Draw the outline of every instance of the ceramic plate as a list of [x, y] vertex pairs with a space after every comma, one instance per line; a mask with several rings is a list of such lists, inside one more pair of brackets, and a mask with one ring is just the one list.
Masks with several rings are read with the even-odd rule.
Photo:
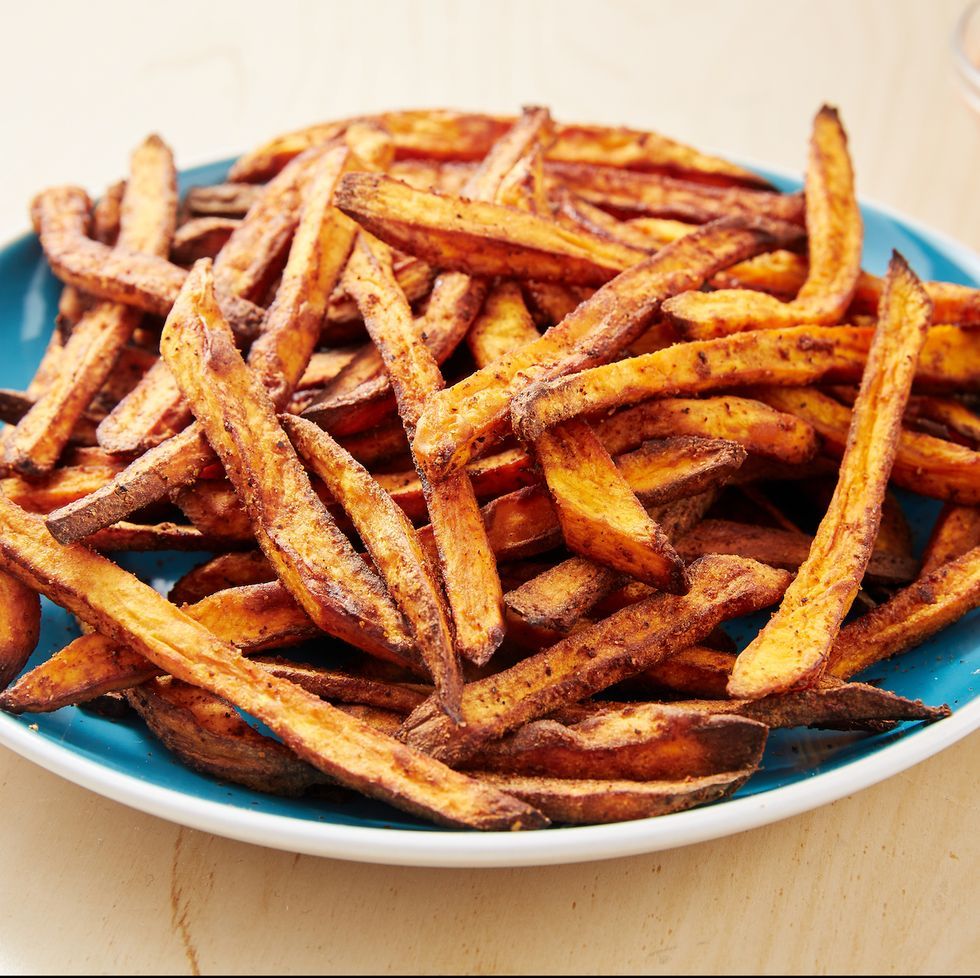
[[[761, 771], [731, 799], [694, 810], [654, 819], [591, 827], [555, 828], [540, 832], [486, 834], [438, 829], [376, 802], [276, 799], [199, 776], [175, 761], [136, 720], [112, 721], [73, 707], [52, 714], [15, 717], [0, 714], [0, 743], [65, 778], [127, 805], [192, 827], [241, 840], [297, 852], [381, 863], [438, 866], [515, 866], [591, 860], [666, 849], [735, 833], [815, 808], [887, 778], [950, 745], [980, 726], [977, 678], [980, 673], [980, 612], [974, 612], [918, 649], [861, 677], [901, 694], [952, 706], [952, 717], [931, 725], [909, 723], [875, 736], [802, 730], [776, 731], [771, 735]], [[0, 322], [5, 352], [0, 361], [0, 387], [23, 388], [33, 374], [53, 325], [59, 291], [33, 236], [26, 236], [0, 249]], [[875, 205], [865, 205], [865, 268], [881, 274], [894, 247], [901, 251], [921, 277], [980, 285], [980, 258], [959, 245]], [[201, 555], [161, 553], [119, 556], [120, 562], [164, 593]], [[41, 639], [31, 665], [37, 664], [78, 634], [72, 617], [45, 600]], [[902, 498], [921, 548], [939, 505], [909, 496]], [[191, 169], [183, 174], [183, 188], [221, 181], [229, 161]], [[306, 660], [335, 661], [340, 653], [326, 642], [302, 650]], [[755, 633], [760, 618], [730, 624], [728, 631], [744, 642]], [[799, 181], [763, 170], [781, 189], [798, 189]]]

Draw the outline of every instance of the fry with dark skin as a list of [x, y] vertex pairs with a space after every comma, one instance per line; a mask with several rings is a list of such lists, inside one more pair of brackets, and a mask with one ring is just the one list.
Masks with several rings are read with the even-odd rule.
[[[980, 454], [966, 447], [917, 431], [901, 429], [891, 479], [895, 484], [924, 495], [966, 505], [980, 505]], [[851, 409], [817, 390], [797, 388], [782, 389], [768, 388], [755, 389], [754, 395], [780, 410], [794, 414], [812, 425], [820, 435], [827, 449], [838, 457], [843, 453], [852, 416]]]
[[275, 574], [266, 557], [258, 549], [220, 554], [193, 568], [176, 581], [168, 594], [168, 599], [178, 606], [194, 603], [221, 590], [253, 584], [264, 583], [275, 580]]
[[314, 786], [331, 783], [326, 775], [300, 759], [286, 746], [254, 729], [224, 700], [204, 690], [165, 677], [153, 680], [126, 692], [126, 699], [164, 746], [193, 770], [258, 791], [285, 796], [300, 796]]
[[[595, 414], [657, 398], [703, 394], [720, 389], [764, 383], [784, 386], [852, 380], [861, 377], [874, 329], [867, 327], [807, 327], [752, 331], [705, 341], [692, 341], [644, 355], [580, 371], [576, 375], [530, 384], [515, 400], [512, 411], [514, 422], [526, 439], [533, 439], [539, 431], [583, 413]], [[936, 376], [937, 366], [928, 362], [933, 356], [947, 365], [951, 339], [957, 343], [961, 332], [952, 327], [930, 328], [915, 376]], [[823, 433], [810, 416], [788, 408], [756, 391], [752, 394], [783, 411], [803, 417]], [[967, 380], [960, 373], [957, 381]]]
[[650, 517], [592, 430], [583, 420], [573, 420], [545, 431], [532, 445], [555, 505], [565, 542], [571, 550], [671, 593], [685, 593], [686, 583], [683, 562], [662, 531]]
[[184, 291], [192, 315], [169, 317], [161, 338], [161, 352], [250, 515], [257, 542], [275, 568], [278, 576], [315, 622], [324, 627], [339, 611], [359, 618], [365, 631], [386, 641], [404, 633], [403, 621], [375, 575], [363, 564], [311, 488], [308, 477], [277, 420], [274, 405], [258, 375], [247, 368], [214, 301], [209, 262], [205, 259], [196, 265]]
[[409, 716], [404, 727], [405, 741], [453, 764], [473, 755], [486, 741], [497, 738], [568, 703], [574, 703], [652, 666], [673, 652], [698, 642], [723, 620], [765, 607], [778, 600], [789, 581], [788, 573], [736, 558], [719, 556], [703, 558], [689, 568], [690, 591], [684, 596], [658, 594], [623, 610], [496, 675], [464, 686], [462, 703], [465, 726], [455, 726], [429, 701]]
[[331, 707], [294, 684], [275, 677], [248, 660], [129, 573], [82, 546], [57, 544], [39, 520], [0, 498], [0, 564], [82, 618], [119, 645], [133, 649], [176, 678], [223, 697], [267, 725], [296, 755], [349, 787], [444, 824], [486, 829], [539, 828], [548, 823], [537, 811], [492, 788], [481, 785]]
[[[54, 273], [63, 281], [99, 298], [119, 303], [160, 316], [167, 316], [188, 273], [163, 258], [139, 253], [115, 251], [108, 246], [92, 240], [85, 235], [88, 220], [89, 200], [83, 189], [75, 187], [59, 187], [44, 191], [32, 203], [32, 217], [46, 256]], [[223, 312], [237, 335], [249, 339], [255, 336], [263, 318], [263, 310], [247, 300], [222, 293], [220, 300]]]
[[662, 300], [679, 289], [698, 286], [715, 271], [752, 254], [776, 246], [777, 233], [770, 227], [749, 227], [725, 219], [688, 236], [617, 277], [544, 335], [494, 362], [430, 399], [419, 421], [415, 445], [424, 469], [433, 477], [459, 468], [509, 430], [510, 400], [532, 382], [554, 378], [610, 360], [627, 347], [650, 324]]
[[963, 506], [947, 503], [941, 511], [934, 526], [924, 552], [922, 561], [921, 574], [926, 575], [948, 562], [957, 558], [980, 545], [980, 506]]
[[836, 111], [824, 105], [814, 120], [805, 188], [809, 260], [807, 277], [795, 299], [786, 303], [765, 293], [745, 290], [721, 290], [710, 293], [687, 293], [675, 297], [664, 304], [664, 312], [688, 339], [704, 339], [746, 329], [791, 327], [800, 323], [831, 324], [840, 321], [849, 306], [861, 270], [862, 222], [854, 188], [854, 180], [845, 134]]
[[931, 304], [904, 260], [896, 254], [892, 258], [874, 339], [869, 352], [834, 495], [816, 533], [809, 555], [786, 593], [777, 613], [737, 659], [727, 690], [733, 698], [756, 699], [799, 686], [811, 685], [823, 672], [835, 638], [859, 588], [878, 529], [882, 502], [898, 444], [902, 419], [917, 360], [930, 320]]
[[[423, 487], [454, 629], [456, 653], [479, 664], [486, 663], [503, 638], [502, 592], [496, 566], [470, 479], [463, 471], [446, 480], [433, 481], [423, 478]], [[444, 385], [438, 367], [417, 333], [407, 304], [394, 279], [387, 247], [363, 234], [355, 247], [350, 264], [355, 276], [354, 295], [364, 315], [366, 326], [383, 359], [413, 451], [416, 423], [427, 398]]]
[[931, 570], [888, 601], [841, 629], [829, 655], [828, 674], [841, 679], [848, 679], [875, 664], [921, 643], [980, 604], [980, 545], [960, 556]]
[[[5, 461], [24, 474], [39, 475], [51, 470], [69, 439], [75, 425], [111, 372], [122, 348], [141, 318], [140, 311], [118, 303], [100, 302], [83, 314], [65, 345], [57, 376], [5, 441]], [[116, 246], [122, 253], [139, 252], [166, 258], [175, 228], [177, 199], [175, 167], [170, 149], [156, 136], [150, 136], [134, 151], [122, 206], [119, 237]]]
[[670, 705], [640, 703], [623, 706], [619, 711], [608, 710], [568, 725], [552, 720], [532, 721], [504, 739], [492, 743], [466, 761], [463, 768], [525, 775], [580, 779], [671, 780], [712, 775], [722, 771], [753, 768], [760, 763], [768, 729], [762, 724], [740, 718], [689, 713]]
[[451, 716], [458, 715], [462, 678], [438, 581], [433, 575], [411, 522], [369, 473], [324, 432], [311, 423], [295, 417], [283, 415], [280, 420], [299, 454], [326, 486], [350, 518], [358, 534], [370, 553], [375, 567], [383, 578], [393, 599], [404, 615], [411, 635], [432, 676], [443, 710]]

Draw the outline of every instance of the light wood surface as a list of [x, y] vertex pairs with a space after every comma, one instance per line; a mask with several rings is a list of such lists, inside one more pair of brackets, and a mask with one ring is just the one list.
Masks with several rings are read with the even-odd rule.
[[[978, 801], [980, 738], [973, 737], [892, 780], [820, 810], [729, 839], [664, 853], [594, 864], [522, 870], [448, 871], [377, 867], [302, 857], [223, 840], [140, 814], [65, 782], [6, 751], [0, 751], [0, 972], [134, 972], [625, 973], [968, 973], [980, 967]], [[276, 131], [361, 110], [439, 104], [508, 111], [529, 102], [550, 104], [557, 118], [648, 126], [709, 149], [800, 170], [811, 115], [823, 100], [838, 104], [850, 133], [861, 191], [980, 249], [979, 124], [956, 96], [948, 42], [961, 0], [841, 0], [837, 2], [509, 2], [171, 3], [22, 4], [4, 11], [4, 55], [0, 62], [5, 144], [0, 226], [9, 233], [26, 227], [26, 200], [51, 182], [79, 182], [96, 192], [121, 174], [130, 147], [150, 129], [164, 134], [185, 166], [246, 148]]]

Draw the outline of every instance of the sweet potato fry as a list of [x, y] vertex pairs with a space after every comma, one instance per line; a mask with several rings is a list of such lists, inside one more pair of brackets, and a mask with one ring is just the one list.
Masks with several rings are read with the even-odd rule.
[[486, 298], [483, 309], [467, 334], [466, 341], [477, 368], [483, 367], [524, 344], [540, 338], [538, 332], [524, 302], [520, 287], [515, 281], [506, 280], [495, 285]]
[[40, 479], [27, 480], [19, 476], [13, 476], [0, 480], [0, 488], [5, 496], [27, 510], [38, 513], [46, 513], [92, 492], [108, 482], [124, 467], [124, 463], [107, 456], [82, 458], [69, 456], [64, 460], [70, 464], [56, 468]]
[[330, 783], [329, 777], [300, 759], [286, 746], [252, 728], [228, 702], [204, 690], [164, 677], [127, 691], [126, 699], [164, 746], [193, 770], [262, 792], [287, 796], [300, 796], [314, 786]]
[[734, 655], [701, 645], [695, 645], [676, 653], [630, 680], [630, 688], [638, 687], [645, 694], [649, 694], [651, 688], [702, 698], [727, 700], [727, 684], [735, 659]]
[[[454, 474], [451, 479], [431, 482], [423, 478], [423, 487], [454, 628], [456, 651], [462, 656], [480, 664], [487, 661], [503, 637], [502, 593], [496, 567], [472, 487], [466, 472]], [[362, 234], [351, 257], [352, 290], [364, 314], [366, 326], [386, 366], [400, 414], [413, 446], [416, 423], [427, 398], [444, 385], [437, 365], [419, 337], [408, 306], [393, 277], [389, 250], [382, 244]]]
[[129, 573], [80, 545], [62, 546], [49, 535], [41, 521], [0, 498], [0, 562], [24, 582], [37, 587], [92, 624], [121, 646], [133, 648], [176, 678], [223, 697], [267, 725], [296, 755], [344, 784], [399, 807], [448, 824], [488, 829], [533, 828], [547, 823], [537, 811], [451, 770], [430, 758], [375, 731], [362, 722], [332, 708], [294, 684], [277, 678], [248, 660]]
[[102, 551], [155, 551], [159, 550], [176, 551], [210, 551], [224, 549], [230, 546], [249, 546], [251, 541], [230, 541], [225, 534], [212, 534], [204, 532], [193, 526], [164, 522], [153, 524], [142, 524], [119, 521], [98, 531], [87, 537], [87, 544], [94, 549]]
[[26, 664], [37, 644], [41, 622], [41, 607], [38, 593], [16, 577], [5, 572], [0, 572], [0, 691], [5, 689]]
[[348, 174], [339, 185], [336, 196], [337, 206], [378, 238], [437, 266], [480, 276], [501, 275], [598, 286], [646, 257], [645, 253], [595, 236], [585, 231], [576, 232], [544, 218], [493, 203], [446, 197], [413, 189], [386, 176], [364, 173]]
[[706, 557], [689, 567], [690, 590], [683, 596], [658, 594], [623, 610], [496, 675], [463, 687], [464, 726], [455, 727], [429, 701], [409, 716], [404, 728], [406, 741], [442, 759], [458, 762], [473, 754], [486, 741], [494, 739], [569, 702], [575, 702], [654, 665], [670, 653], [696, 643], [722, 621], [775, 603], [789, 582], [787, 573], [735, 557]]
[[980, 545], [980, 506], [963, 506], [947, 503], [941, 511], [926, 546], [922, 561], [921, 574], [927, 575], [944, 564], [959, 557]]
[[[675, 541], [676, 550], [686, 561], [711, 553], [726, 553], [745, 557], [789, 570], [796, 570], [804, 563], [811, 548], [812, 540], [808, 535], [799, 531], [758, 526], [718, 519], [706, 519]], [[867, 565], [867, 575], [884, 584], [908, 583], [916, 575], [917, 563], [910, 555], [903, 555], [877, 549], [872, 552]]]
[[[660, 171], [723, 183], [741, 183], [751, 186], [768, 186], [762, 177], [730, 162], [708, 155], [656, 133], [639, 131], [626, 128], [582, 125], [559, 125], [548, 153], [551, 159], [612, 165], [647, 171]], [[459, 160], [480, 160], [513, 123], [513, 118], [439, 110], [419, 110], [404, 112], [388, 112], [370, 118], [392, 132], [398, 159]], [[228, 179], [249, 182], [263, 181], [274, 175], [291, 159], [308, 148], [338, 137], [353, 120], [343, 120], [310, 127], [280, 136], [240, 158], [232, 167]]]
[[338, 611], [357, 616], [366, 632], [388, 640], [403, 633], [402, 619], [374, 574], [363, 564], [311, 488], [309, 480], [276, 417], [272, 400], [257, 375], [246, 367], [214, 302], [209, 263], [202, 259], [189, 278], [184, 294], [193, 314], [185, 318], [169, 317], [161, 338], [161, 351], [250, 515], [256, 539], [280, 577], [314, 621], [325, 628]]
[[874, 664], [915, 646], [962, 616], [980, 603], [980, 547], [975, 547], [968, 552], [931, 570], [891, 599], [843, 628], [840, 632], [830, 652], [828, 674], [841, 679], [848, 679]]
[[277, 580], [273, 568], [261, 551], [250, 550], [220, 554], [193, 568], [176, 581], [168, 595], [168, 599], [178, 606], [192, 604], [221, 590]]
[[658, 174], [646, 174], [620, 168], [584, 164], [551, 162], [546, 164], [546, 174], [548, 178], [570, 189], [588, 201], [614, 212], [632, 215], [638, 214], [683, 221], [698, 224], [733, 215], [755, 218], [760, 217], [802, 223], [805, 203], [799, 194], [782, 194], [734, 186], [718, 187], [678, 179]]
[[183, 202], [184, 207], [189, 214], [205, 217], [234, 218], [243, 218], [264, 192], [264, 188], [250, 183], [238, 182], [191, 187], [187, 192]]
[[[919, 432], [901, 429], [891, 479], [895, 484], [932, 497], [969, 505], [980, 504], [980, 454], [965, 447]], [[755, 391], [756, 396], [780, 410], [795, 414], [813, 426], [824, 440], [824, 445], [838, 457], [843, 453], [853, 412], [834, 399], [815, 390], [798, 388], [780, 389], [766, 387]]]
[[[23, 474], [40, 475], [52, 469], [79, 419], [111, 372], [121, 351], [140, 319], [140, 312], [131, 307], [111, 302], [100, 302], [86, 312], [75, 326], [65, 345], [58, 372], [42, 395], [5, 441], [5, 461]], [[168, 254], [176, 220], [176, 172], [171, 151], [158, 136], [150, 136], [133, 152], [126, 192], [123, 198], [118, 248], [122, 253], [137, 252], [163, 257]]]
[[975, 447], [980, 447], [980, 416], [955, 398], [944, 397], [913, 396], [909, 400], [905, 415], [906, 421], [924, 419], [937, 423], [945, 427], [948, 431], [965, 439]]
[[299, 418], [283, 415], [281, 421], [295, 448], [314, 473], [321, 479], [350, 518], [396, 604], [405, 616], [412, 637], [433, 678], [442, 707], [450, 715], [458, 715], [462, 678], [438, 580], [433, 576], [424, 551], [408, 518], [374, 479], [324, 432], [309, 422]]
[[585, 780], [474, 772], [474, 776], [482, 782], [524, 799], [557, 823], [574, 824], [609, 823], [654, 817], [676, 812], [721, 799], [735, 792], [754, 772], [754, 768], [674, 781], [643, 781]]
[[432, 477], [458, 468], [509, 429], [509, 409], [512, 398], [534, 380], [546, 380], [612, 359], [648, 326], [663, 299], [680, 289], [697, 286], [718, 268], [775, 245], [777, 234], [770, 227], [746, 226], [734, 221], [721, 221], [684, 238], [614, 279], [538, 340], [528, 343], [429, 400], [419, 423], [415, 442], [422, 466]]
[[773, 729], [799, 726], [830, 727], [880, 721], [937, 720], [949, 715], [948, 707], [932, 707], [862, 683], [844, 683], [825, 677], [815, 687], [776, 694], [753, 700], [720, 700], [680, 701], [673, 704], [680, 708], [709, 715], [730, 714], [755, 720]]
[[880, 522], [881, 506], [901, 432], [901, 422], [920, 350], [924, 342], [931, 312], [929, 300], [905, 262], [896, 254], [892, 259], [877, 328], [855, 406], [834, 497], [817, 531], [808, 557], [788, 590], [776, 614], [738, 658], [728, 688], [732, 697], [754, 699], [802, 685], [811, 685], [822, 673], [835, 638], [859, 588]]
[[[434, 271], [431, 266], [417, 258], [399, 254], [394, 263], [395, 277], [410, 303], [414, 303], [429, 294], [433, 285]], [[351, 324], [359, 324], [360, 316], [355, 303], [345, 290], [342, 280], [335, 289], [328, 304], [327, 319], [321, 338], [325, 343], [345, 342], [341, 339], [342, 327]]]
[[[140, 253], [116, 251], [85, 236], [90, 201], [84, 191], [76, 187], [59, 187], [45, 191], [36, 197], [32, 206], [34, 224], [53, 272], [63, 281], [99, 298], [119, 303], [161, 316], [167, 315], [188, 273], [163, 258]], [[250, 340], [255, 336], [263, 318], [263, 310], [249, 301], [223, 292], [220, 297], [221, 309], [237, 336]]]
[[709, 776], [719, 772], [758, 767], [766, 741], [767, 727], [751, 720], [686, 712], [671, 705], [639, 703], [600, 713], [568, 726], [553, 720], [540, 720], [527, 724], [508, 737], [488, 745], [465, 762], [464, 768], [524, 775], [574, 779], [671, 780]]
[[836, 111], [824, 105], [814, 120], [805, 190], [809, 256], [807, 277], [795, 299], [786, 303], [765, 293], [742, 290], [723, 290], [710, 293], [687, 293], [675, 297], [664, 304], [664, 311], [687, 338], [703, 339], [747, 329], [788, 327], [804, 322], [831, 324], [840, 321], [849, 306], [861, 270], [862, 222], [854, 188], [854, 179], [844, 131]]
[[597, 420], [594, 425], [597, 435], [612, 455], [633, 448], [640, 440], [678, 436], [693, 436], [735, 442], [754, 455], [792, 463], [806, 462], [817, 453], [818, 443], [816, 432], [809, 424], [791, 414], [777, 411], [762, 402], [741, 397], [719, 396], [699, 399], [687, 398], [665, 398], [644, 403]]
[[233, 218], [212, 216], [192, 218], [177, 228], [171, 246], [170, 258], [176, 263], [189, 266], [202, 257], [214, 258], [221, 250], [240, 225], [240, 221]]

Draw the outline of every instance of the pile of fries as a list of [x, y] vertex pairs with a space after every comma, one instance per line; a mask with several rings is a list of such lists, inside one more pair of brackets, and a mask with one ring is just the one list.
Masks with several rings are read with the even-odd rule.
[[[814, 121], [803, 193], [781, 194], [753, 172], [646, 131], [555, 123], [542, 107], [508, 118], [440, 111], [397, 112], [330, 123], [281, 136], [236, 161], [225, 184], [195, 187], [179, 200], [172, 151], [154, 135], [134, 150], [128, 176], [94, 204], [80, 187], [46, 189], [32, 203], [33, 226], [62, 291], [56, 331], [28, 389], [0, 392], [3, 478], [0, 508], [0, 706], [16, 713], [77, 704], [136, 712], [163, 744], [194, 769], [265, 792], [296, 795], [341, 785], [447, 826], [502, 830], [622, 820], [673, 812], [730, 795], [758, 768], [769, 728], [804, 726], [880, 731], [899, 721], [937, 719], [949, 713], [857, 681], [855, 674], [922, 641], [980, 604], [980, 291], [951, 283], [921, 282], [898, 254], [882, 279], [861, 270], [862, 227], [845, 133], [835, 110], [821, 108]], [[101, 552], [182, 549], [213, 553], [163, 597]], [[40, 592], [81, 619], [82, 635], [18, 679], [39, 635]], [[945, 502], [923, 560], [916, 559], [893, 485]], [[769, 607], [773, 617], [738, 655], [723, 624]], [[324, 668], [301, 661], [311, 642], [346, 646], [345, 668]]]

